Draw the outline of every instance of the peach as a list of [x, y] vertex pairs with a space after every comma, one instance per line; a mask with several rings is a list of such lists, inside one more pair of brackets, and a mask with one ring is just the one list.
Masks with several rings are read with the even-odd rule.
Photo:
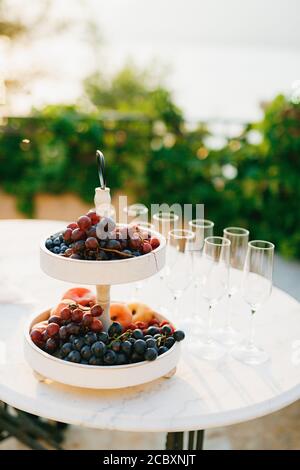
[[83, 306], [89, 306], [91, 303], [94, 304], [96, 303], [96, 298], [94, 293], [89, 289], [81, 287], [74, 287], [65, 292], [65, 293], [62, 298], [63, 299], [71, 299], [77, 303]]
[[42, 321], [37, 323], [32, 326], [31, 331], [36, 330], [42, 333], [46, 330], [46, 328], [48, 325], [48, 321], [46, 320], [44, 321]]
[[155, 317], [155, 312], [149, 307], [145, 304], [137, 302], [132, 303], [128, 304], [128, 306], [132, 313], [133, 317], [133, 322], [137, 322], [139, 321], [147, 323], [154, 319]]
[[110, 308], [110, 316], [112, 321], [119, 322], [123, 327], [125, 330], [132, 323], [133, 319], [131, 311], [127, 304], [123, 303], [118, 303], [114, 302], [116, 303], [111, 303]]

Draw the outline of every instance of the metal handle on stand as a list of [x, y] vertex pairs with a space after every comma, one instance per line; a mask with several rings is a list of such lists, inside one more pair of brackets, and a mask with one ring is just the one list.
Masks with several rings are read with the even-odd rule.
[[98, 168], [98, 172], [100, 184], [100, 188], [103, 190], [105, 190], [106, 186], [106, 182], [105, 163], [105, 158], [103, 154], [100, 150], [97, 150], [96, 153], [96, 157]]

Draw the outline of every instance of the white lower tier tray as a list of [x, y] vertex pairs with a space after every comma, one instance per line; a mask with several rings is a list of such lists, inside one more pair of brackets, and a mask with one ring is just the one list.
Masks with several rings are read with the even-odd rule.
[[[134, 364], [115, 366], [91, 366], [67, 362], [52, 356], [43, 351], [34, 344], [31, 339], [29, 334], [31, 326], [41, 321], [45, 320], [49, 317], [50, 309], [40, 314], [31, 318], [25, 327], [24, 336], [24, 351], [25, 357], [29, 365], [38, 373], [47, 378], [67, 385], [95, 389], [116, 389], [139, 385], [146, 383], [167, 375], [175, 368], [179, 360], [180, 354], [180, 344], [176, 342], [172, 348], [152, 362], [146, 361]], [[163, 321], [165, 318], [160, 315], [156, 316]]]

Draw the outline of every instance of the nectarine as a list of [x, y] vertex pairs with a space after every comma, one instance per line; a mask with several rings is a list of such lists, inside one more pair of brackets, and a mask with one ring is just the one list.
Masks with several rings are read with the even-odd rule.
[[62, 298], [63, 299], [71, 299], [77, 303], [83, 306], [90, 306], [90, 304], [95, 304], [96, 302], [96, 298], [94, 293], [90, 290], [86, 288], [80, 287], [74, 287], [65, 292]]
[[123, 303], [111, 303], [110, 308], [110, 314], [111, 320], [115, 322], [119, 322], [123, 327], [125, 330], [131, 324], [133, 320], [131, 311], [127, 304]]
[[39, 322], [32, 326], [31, 331], [36, 330], [40, 331], [42, 333], [45, 331], [48, 324], [48, 321], [47, 320]]
[[133, 317], [133, 322], [141, 321], [142, 322], [148, 323], [150, 321], [155, 318], [155, 312], [149, 307], [145, 304], [137, 302], [132, 303], [128, 304], [128, 306], [132, 313]]

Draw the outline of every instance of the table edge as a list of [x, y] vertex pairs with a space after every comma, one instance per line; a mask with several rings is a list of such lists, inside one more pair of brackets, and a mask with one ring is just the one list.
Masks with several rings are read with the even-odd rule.
[[[135, 420], [131, 419], [127, 416], [119, 416], [118, 422], [108, 426], [106, 421], [107, 417], [101, 423], [101, 413], [92, 413], [90, 420], [83, 421], [74, 419], [72, 415], [72, 410], [68, 410], [68, 416], [63, 419], [59, 415], [55, 413], [55, 403], [53, 402], [53, 410], [50, 411], [50, 407], [47, 408], [48, 414], [41, 405], [38, 406], [34, 403], [29, 403], [21, 408], [17, 400], [10, 396], [9, 390], [5, 393], [1, 393], [1, 400], [11, 406], [24, 411], [44, 418], [69, 424], [98, 429], [103, 429], [111, 431], [144, 432], [175, 432], [205, 429], [228, 426], [248, 421], [259, 418], [280, 410], [290, 405], [300, 399], [300, 384], [298, 384], [287, 392], [274, 398], [266, 400], [258, 404], [249, 406], [242, 409], [230, 410], [223, 413], [215, 413], [211, 415], [196, 416], [190, 417], [189, 423], [185, 423], [185, 418], [179, 419], [171, 423], [166, 424], [162, 423], [157, 426], [157, 421], [153, 422], [147, 418], [147, 423], [143, 420], [143, 427], [139, 426], [141, 416], [137, 416]], [[134, 421], [138, 424], [133, 425]]]

